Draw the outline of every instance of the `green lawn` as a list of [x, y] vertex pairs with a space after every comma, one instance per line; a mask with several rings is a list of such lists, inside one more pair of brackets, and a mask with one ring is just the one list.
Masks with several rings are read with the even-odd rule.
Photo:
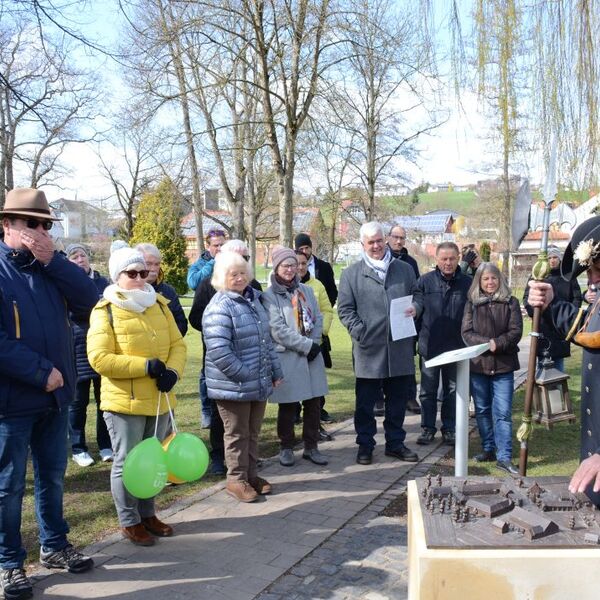
[[423, 214], [434, 210], [445, 209], [464, 215], [468, 215], [477, 202], [477, 197], [474, 191], [467, 191], [465, 192], [446, 192], [424, 193], [419, 194], [419, 203], [416, 207], [415, 214]]
[[[110, 465], [98, 462], [91, 467], [82, 469], [69, 460], [65, 481], [65, 513], [71, 529], [70, 539], [75, 545], [84, 546], [117, 529], [117, 522], [110, 492]], [[578, 426], [562, 423], [549, 432], [537, 425], [530, 443], [529, 475], [555, 474], [569, 474], [576, 468], [579, 444]], [[336, 317], [331, 330], [334, 368], [328, 371], [330, 393], [327, 399], [327, 409], [338, 421], [350, 417], [353, 411], [354, 397], [350, 339]], [[176, 411], [178, 428], [193, 433], [208, 441], [208, 431], [199, 428], [198, 377], [201, 359], [200, 335], [192, 328], [186, 337], [188, 348], [188, 360], [182, 381], [177, 386], [178, 405]], [[31, 551], [30, 560], [37, 560], [37, 528], [33, 513], [31, 469], [28, 477], [22, 530], [25, 546]], [[157, 498], [158, 507], [164, 507], [179, 499], [193, 494], [215, 482], [215, 478], [207, 477], [198, 482], [165, 488]], [[277, 407], [268, 405], [261, 436], [261, 456], [267, 457], [276, 454], [278, 447], [275, 425]], [[578, 348], [567, 364], [571, 375], [570, 386], [576, 413], [579, 414], [580, 352]], [[95, 414], [90, 407], [88, 413], [87, 434], [91, 455], [98, 456], [95, 441]], [[472, 474], [498, 473], [493, 467], [471, 463], [469, 467]], [[523, 392], [521, 390], [515, 402], [515, 433], [520, 421]], [[475, 434], [470, 451], [471, 456], [478, 451], [477, 435]], [[183, 298], [184, 306], [190, 306], [191, 298]], [[515, 457], [518, 452], [518, 445], [515, 441]]]

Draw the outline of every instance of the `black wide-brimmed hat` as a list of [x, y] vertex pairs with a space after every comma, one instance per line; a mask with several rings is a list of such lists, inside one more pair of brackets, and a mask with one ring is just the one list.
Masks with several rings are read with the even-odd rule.
[[568, 281], [574, 279], [591, 266], [593, 262], [600, 259], [600, 216], [594, 216], [583, 222], [574, 232], [570, 243], [565, 252], [561, 265], [561, 271], [562, 277]]

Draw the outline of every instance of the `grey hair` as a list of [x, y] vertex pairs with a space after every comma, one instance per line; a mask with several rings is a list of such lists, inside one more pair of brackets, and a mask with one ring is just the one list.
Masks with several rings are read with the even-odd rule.
[[383, 236], [384, 234], [383, 227], [380, 222], [374, 221], [365, 223], [360, 226], [359, 236], [361, 241], [367, 237], [371, 237], [379, 233]]
[[[506, 279], [497, 266], [489, 262], [482, 262], [477, 269], [473, 277], [473, 281], [468, 292], [468, 299], [475, 305], [479, 305], [489, 300], [493, 301], [506, 302], [510, 299], [512, 293]], [[499, 279], [499, 288], [494, 294], [491, 299], [482, 292], [481, 287], [481, 278], [487, 270]]]
[[148, 254], [158, 259], [159, 261], [163, 259], [160, 250], [154, 244], [150, 243], [140, 243], [135, 246], [135, 249], [139, 251], [143, 254]]
[[439, 243], [437, 247], [436, 248], [436, 257], [440, 251], [443, 250], [454, 250], [459, 257], [460, 255], [460, 251], [456, 243], [449, 241], [446, 241]]
[[231, 251], [225, 252], [222, 251], [215, 256], [215, 261], [211, 283], [214, 288], [218, 291], [227, 291], [226, 282], [227, 274], [233, 267], [243, 267], [247, 274], [249, 282], [252, 278], [252, 273], [250, 265], [242, 256], [236, 252]]
[[239, 254], [248, 254], [248, 249], [247, 245], [244, 241], [237, 239], [231, 239], [223, 244], [221, 247], [221, 252], [235, 252]]

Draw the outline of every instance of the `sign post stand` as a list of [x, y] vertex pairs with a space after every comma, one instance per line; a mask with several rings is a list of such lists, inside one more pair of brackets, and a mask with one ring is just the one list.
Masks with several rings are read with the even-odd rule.
[[427, 368], [456, 363], [456, 396], [455, 455], [455, 477], [467, 477], [468, 451], [468, 428], [470, 395], [469, 376], [469, 361], [489, 350], [490, 344], [486, 343], [450, 351], [441, 354], [425, 362]]

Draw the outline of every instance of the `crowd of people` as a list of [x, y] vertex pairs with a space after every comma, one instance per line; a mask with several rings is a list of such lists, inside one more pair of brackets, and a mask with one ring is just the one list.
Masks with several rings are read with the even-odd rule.
[[[205, 252], [190, 266], [187, 279], [194, 296], [188, 322], [201, 333], [204, 352], [199, 384], [201, 426], [210, 429], [210, 473], [226, 476], [226, 492], [243, 503], [273, 492], [273, 486], [258, 475], [259, 438], [267, 401], [276, 404], [280, 465], [295, 466], [296, 424], [302, 422], [302, 458], [319, 467], [328, 465], [328, 457], [319, 450], [319, 442], [329, 436], [322, 425], [333, 419], [326, 408], [327, 370], [333, 363], [329, 332], [335, 308], [352, 341], [355, 399], [356, 463], [368, 466], [374, 461], [378, 415], [383, 415], [384, 455], [406, 462], [418, 462], [418, 453], [406, 446], [405, 411], [422, 415], [417, 445], [432, 444], [439, 430], [444, 444], [455, 443], [456, 366], [427, 367], [425, 362], [441, 353], [474, 344], [489, 343], [489, 350], [471, 362], [471, 391], [482, 448], [475, 461], [495, 461], [498, 468], [513, 475], [518, 472], [512, 461], [512, 407], [515, 370], [519, 368], [518, 345], [523, 329], [521, 307], [496, 265], [482, 261], [474, 247], [459, 248], [454, 242], [442, 242], [436, 248], [434, 269], [423, 275], [406, 249], [407, 232], [397, 224], [387, 233], [379, 222], [363, 223], [359, 233], [363, 252], [359, 260], [342, 271], [338, 289], [331, 264], [314, 255], [312, 239], [305, 232], [296, 236], [293, 248], [276, 246], [271, 253], [272, 271], [265, 291], [253, 275], [247, 245], [217, 229], [207, 232]], [[21, 538], [21, 515], [28, 457], [33, 463], [41, 564], [78, 573], [92, 568], [93, 561], [69, 544], [63, 510], [64, 476], [70, 447], [73, 461], [82, 468], [95, 463], [84, 434], [91, 388], [96, 402], [96, 435], [100, 460], [112, 463], [110, 487], [122, 535], [136, 545], [152, 546], [158, 537], [172, 536], [174, 529], [157, 518], [153, 499], [134, 498], [123, 484], [123, 466], [129, 450], [148, 437], [165, 438], [170, 430], [170, 409], [178, 403], [173, 392], [185, 369], [187, 320], [175, 290], [163, 280], [160, 251], [152, 244], [112, 243], [108, 266], [111, 283], [91, 267], [90, 250], [78, 242], [58, 253], [49, 234], [54, 220], [43, 191], [26, 188], [9, 191], [1, 215], [4, 237], [0, 247], [0, 543], [1, 586], [7, 599], [30, 598], [33, 589], [23, 567], [26, 555]], [[595, 331], [595, 308], [583, 322], [582, 296], [575, 278], [585, 268], [599, 271], [600, 221], [573, 242], [590, 242], [593, 250], [586, 261], [571, 251], [568, 284], [560, 276], [560, 252], [550, 248], [552, 273], [549, 283], [532, 282], [523, 300], [526, 309], [553, 307], [543, 323], [548, 352], [560, 367], [579, 322], [585, 331]], [[585, 438], [583, 461], [573, 486], [600, 490], [598, 450]], [[399, 336], [392, 333], [396, 319], [414, 322], [414, 334]], [[418, 402], [415, 361], [418, 354], [421, 385]], [[397, 299], [403, 302], [402, 315], [394, 314]]]

